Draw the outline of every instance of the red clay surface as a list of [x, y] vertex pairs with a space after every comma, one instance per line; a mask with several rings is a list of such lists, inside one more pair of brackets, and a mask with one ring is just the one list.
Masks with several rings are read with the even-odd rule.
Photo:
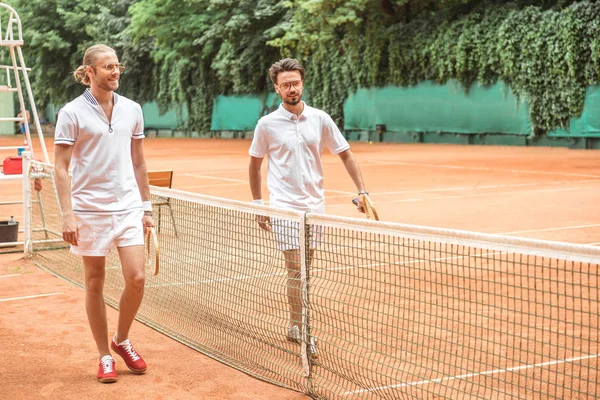
[[[596, 245], [600, 245], [600, 152], [591, 150], [573, 150], [559, 148], [491, 147], [442, 145], [352, 143], [352, 149], [361, 167], [367, 188], [376, 204], [381, 218], [388, 221]], [[7, 399], [100, 397], [166, 399], [302, 399], [306, 396], [259, 381], [209, 358], [139, 323], [134, 324], [132, 339], [149, 364], [148, 373], [140, 377], [128, 373], [123, 363], [117, 360], [120, 379], [116, 384], [103, 385], [96, 382], [97, 359], [84, 308], [84, 292], [21, 259], [21, 254], [0, 255], [0, 356], [4, 362], [2, 377], [2, 397]], [[247, 174], [249, 140], [145, 139], [147, 164], [150, 170], [174, 169], [174, 188], [198, 193], [247, 201], [251, 200]], [[334, 215], [359, 216], [350, 202], [356, 191], [337, 156], [326, 154], [324, 158], [327, 211]], [[22, 199], [20, 181], [1, 182], [3, 201]], [[0, 220], [12, 215], [22, 222], [22, 206], [1, 206]], [[0, 147], [21, 145], [20, 137], [0, 138]], [[117, 312], [108, 307], [109, 325], [113, 330], [116, 325]], [[52, 296], [17, 300], [11, 298], [58, 293]], [[41, 159], [38, 142], [34, 141], [36, 156]], [[52, 140], [46, 140], [51, 154]], [[262, 173], [266, 178], [266, 164]]]

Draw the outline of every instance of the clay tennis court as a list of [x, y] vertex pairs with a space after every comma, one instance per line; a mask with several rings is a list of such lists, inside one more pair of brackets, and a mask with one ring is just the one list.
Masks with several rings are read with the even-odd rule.
[[[595, 245], [600, 245], [600, 212], [596, 209], [600, 195], [600, 159], [597, 152], [559, 148], [491, 147], [352, 143], [352, 149], [360, 164], [367, 187], [382, 219], [395, 222]], [[210, 359], [140, 324], [134, 325], [132, 334], [150, 365], [149, 373], [140, 377], [131, 375], [118, 366], [121, 380], [115, 385], [101, 385], [95, 382], [96, 357], [83, 306], [83, 292], [20, 259], [18, 254], [1, 256], [0, 299], [3, 303], [0, 336], [1, 354], [5, 360], [11, 360], [4, 383], [6, 398], [80, 398], [82, 392], [94, 397], [104, 394], [132, 399], [142, 393], [144, 398], [258, 398], [299, 399], [305, 396], [257, 380]], [[240, 140], [156, 139], [146, 139], [146, 157], [149, 170], [170, 169], [174, 171], [173, 187], [181, 190], [246, 201], [251, 199], [247, 177], [249, 141]], [[326, 196], [329, 213], [342, 216], [358, 216], [350, 202], [356, 191], [337, 156], [326, 154], [324, 158]], [[3, 182], [3, 198], [19, 199], [20, 182]], [[12, 215], [22, 221], [22, 210], [3, 206], [2, 218]], [[19, 145], [18, 138], [2, 138], [0, 145]], [[109, 326], [116, 326], [116, 312], [109, 308]]]

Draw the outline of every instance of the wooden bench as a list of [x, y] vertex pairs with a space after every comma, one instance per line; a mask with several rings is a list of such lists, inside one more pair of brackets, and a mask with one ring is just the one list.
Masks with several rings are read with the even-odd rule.
[[[148, 171], [149, 184], [152, 186], [171, 188], [172, 186], [173, 170], [161, 170], [159, 171]], [[158, 208], [158, 222], [157, 229], [160, 234], [162, 215], [162, 207], [168, 207], [176, 238], [178, 235], [174, 215], [169, 198], [160, 196], [158, 198], [152, 201], [152, 204]]]

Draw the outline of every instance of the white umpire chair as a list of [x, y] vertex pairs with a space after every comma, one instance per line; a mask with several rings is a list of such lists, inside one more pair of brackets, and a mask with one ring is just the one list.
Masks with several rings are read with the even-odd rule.
[[[23, 155], [38, 159], [46, 164], [50, 163], [32, 91], [28, 72], [32, 70], [26, 67], [22, 49], [24, 43], [22, 35], [22, 24], [17, 12], [7, 4], [0, 3], [0, 51], [4, 53], [0, 55], [0, 60], [10, 60], [10, 63], [0, 65], [0, 92], [16, 93], [19, 101], [20, 117], [0, 115], [0, 122], [22, 122], [25, 127], [23, 146], [0, 146], [0, 156], [2, 160], [10, 155], [16, 155], [19, 148], [23, 148]], [[0, 243], [0, 252], [5, 248], [23, 245], [25, 255], [29, 254], [31, 238], [31, 209], [32, 203], [37, 203], [40, 208], [43, 223], [45, 229], [45, 221], [40, 194], [37, 192], [37, 200], [32, 201], [28, 172], [24, 167], [22, 174], [0, 174], [0, 181], [23, 180], [23, 201], [1, 201], [0, 205], [6, 205], [23, 204], [23, 223], [18, 231], [23, 233], [24, 240], [10, 243]], [[34, 153], [34, 148], [31, 135], [30, 126], [27, 120], [26, 105], [26, 99], [31, 111], [32, 122], [35, 126], [39, 141], [39, 148]], [[27, 96], [24, 96], [23, 85]], [[6, 153], [11, 150], [12, 154]], [[54, 184], [51, 189], [55, 190]]]

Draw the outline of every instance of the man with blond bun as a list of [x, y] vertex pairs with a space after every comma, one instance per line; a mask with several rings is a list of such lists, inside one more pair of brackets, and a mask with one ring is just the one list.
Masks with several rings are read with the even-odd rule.
[[[326, 147], [331, 153], [338, 155], [357, 188], [359, 199], [358, 211], [364, 212], [363, 203], [366, 192], [360, 170], [347, 142], [330, 116], [323, 111], [307, 106], [302, 99], [305, 71], [304, 67], [295, 59], [286, 58], [274, 63], [268, 71], [275, 90], [283, 102], [278, 109], [258, 121], [249, 153], [251, 157], [249, 168], [249, 177], [251, 192], [255, 203], [263, 204], [261, 184], [261, 166], [264, 157], [268, 155], [267, 183], [270, 194], [270, 203], [272, 207], [295, 210], [303, 212], [325, 213], [325, 203], [321, 154]], [[271, 221], [269, 217], [259, 215], [258, 222], [264, 230], [273, 230], [280, 249], [283, 253], [288, 276], [287, 291], [290, 315], [286, 336], [290, 342], [300, 343], [302, 339], [301, 331], [302, 319], [300, 268], [300, 248], [298, 236], [298, 224], [280, 220]], [[309, 258], [310, 264], [321, 233], [314, 230], [310, 232], [311, 240]], [[313, 358], [317, 357], [316, 341], [312, 337], [308, 349]]]
[[[146, 371], [147, 365], [129, 340], [129, 332], [143, 297], [145, 280], [144, 257], [144, 231], [154, 226], [147, 173], [143, 149], [144, 129], [142, 111], [140, 105], [116, 93], [124, 67], [120, 64], [116, 52], [106, 45], [96, 44], [85, 51], [82, 64], [73, 73], [75, 80], [89, 87], [83, 94], [63, 107], [59, 112], [55, 132], [55, 169], [57, 190], [62, 212], [63, 224], [62, 231], [63, 239], [71, 245], [71, 252], [83, 257], [86, 293], [86, 311], [100, 359], [97, 378], [100, 382], [109, 383], [118, 379], [110, 348], [123, 358], [128, 368], [135, 373], [142, 374]], [[121, 263], [125, 286], [119, 302], [118, 329], [109, 344], [106, 311], [103, 292], [105, 277], [105, 258], [109, 254], [112, 244], [116, 245]], [[69, 178], [69, 167], [72, 163], [72, 179]]]

